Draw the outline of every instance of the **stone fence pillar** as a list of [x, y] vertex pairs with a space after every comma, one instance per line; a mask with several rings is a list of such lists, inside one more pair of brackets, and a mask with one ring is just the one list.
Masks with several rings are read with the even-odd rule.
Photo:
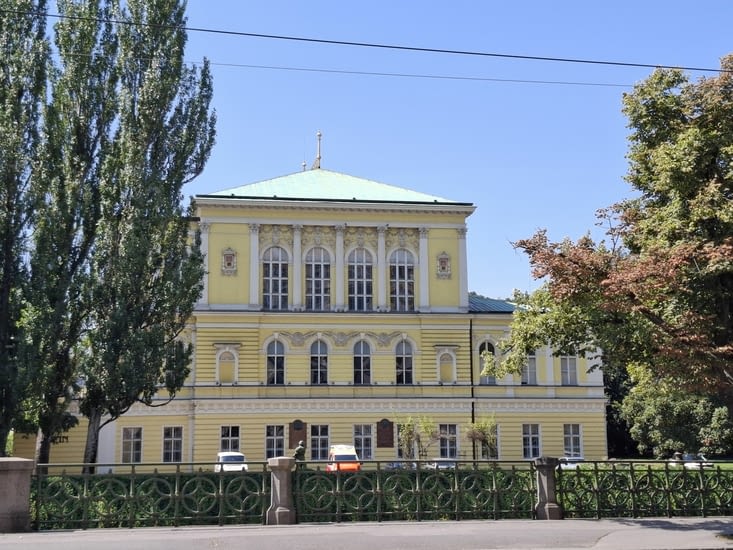
[[10, 533], [28, 531], [30, 527], [30, 495], [31, 477], [34, 466], [34, 460], [9, 457], [0, 457], [0, 533]]
[[556, 520], [563, 519], [563, 511], [556, 498], [556, 480], [555, 475], [559, 460], [556, 458], [543, 456], [534, 460], [534, 464], [536, 468], [536, 477], [538, 502], [535, 508], [537, 519], [544, 520]]
[[267, 511], [266, 518], [267, 525], [289, 525], [295, 523], [295, 512], [291, 487], [291, 472], [295, 463], [295, 459], [290, 457], [275, 457], [268, 459], [268, 465], [271, 471], [271, 505]]

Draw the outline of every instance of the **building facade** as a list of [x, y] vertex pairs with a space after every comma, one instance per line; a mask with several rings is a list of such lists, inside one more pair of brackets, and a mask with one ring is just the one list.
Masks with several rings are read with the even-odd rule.
[[[317, 168], [196, 198], [197, 220], [208, 265], [203, 294], [184, 337], [194, 344], [195, 355], [188, 381], [172, 402], [160, 408], [137, 407], [101, 431], [99, 462], [211, 462], [219, 451], [242, 451], [251, 462], [292, 453], [300, 440], [306, 441], [307, 460], [325, 460], [331, 444], [354, 444], [362, 460], [395, 460], [400, 457], [399, 426], [410, 419], [425, 418], [435, 422], [436, 434], [422, 458], [476, 459], [527, 460], [543, 455], [573, 455], [593, 459], [607, 459], [603, 375], [584, 357], [555, 357], [550, 348], [537, 349], [522, 374], [497, 380], [482, 374], [484, 355], [500, 355], [500, 343], [510, 329], [513, 307], [508, 302], [469, 296], [467, 266], [467, 220], [475, 206]], [[51, 454], [53, 462], [81, 461], [86, 430], [84, 421]], [[467, 435], [472, 424], [495, 422], [496, 445], [484, 450]], [[23, 442], [17, 441], [17, 454], [28, 455]]]

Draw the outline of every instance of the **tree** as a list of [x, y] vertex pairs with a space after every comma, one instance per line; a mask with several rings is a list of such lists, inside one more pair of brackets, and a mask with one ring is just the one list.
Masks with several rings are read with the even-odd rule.
[[631, 127], [628, 181], [638, 195], [599, 213], [599, 222], [607, 224], [607, 240], [597, 244], [588, 237], [573, 241], [550, 242], [544, 230], [514, 244], [528, 255], [535, 277], [544, 279], [544, 285], [532, 295], [517, 296], [519, 311], [504, 349], [509, 350], [502, 368], [518, 372], [531, 349], [551, 342], [558, 352], [592, 353], [609, 372], [633, 363], [648, 366], [656, 379], [673, 379], [685, 389], [719, 398], [733, 408], [733, 315], [733, 201], [733, 57], [723, 58], [719, 76], [692, 83], [679, 70], [658, 70], [624, 97], [624, 111]]
[[164, 388], [170, 400], [185, 382], [193, 348], [178, 339], [202, 291], [203, 262], [198, 235], [190, 236], [190, 209], [182, 207], [182, 187], [201, 172], [213, 146], [215, 117], [209, 111], [213, 87], [207, 63], [200, 71], [184, 65], [185, 29], [184, 4], [178, 1], [152, 2], [128, 0], [125, 9], [114, 8], [113, 19], [124, 22], [115, 27], [114, 39], [117, 50], [113, 69], [118, 78], [115, 129], [109, 140], [109, 155], [102, 160], [101, 216], [91, 260], [87, 349], [80, 360], [84, 386], [79, 408], [89, 419], [84, 462], [96, 462], [99, 428], [123, 414], [137, 402], [152, 406], [156, 393]]
[[670, 457], [675, 452], [701, 452], [716, 455], [728, 454], [733, 448], [733, 425], [727, 408], [716, 403], [714, 399], [682, 391], [670, 381], [654, 382], [653, 374], [645, 366], [629, 366], [634, 385], [621, 406], [621, 416], [629, 423], [631, 435], [638, 443], [639, 451], [644, 454], [651, 454], [656, 458]]
[[480, 458], [485, 459], [498, 458], [497, 433], [497, 427], [495, 418], [492, 414], [491, 416], [482, 418], [470, 424], [466, 428], [466, 437], [471, 441], [474, 448], [474, 460], [476, 457], [476, 445], [478, 445]]
[[0, 147], [0, 456], [5, 456], [8, 437], [22, 410], [22, 402], [28, 378], [22, 364], [18, 359], [24, 339], [19, 326], [22, 310], [22, 286], [28, 279], [27, 267], [23, 260], [28, 232], [36, 206], [34, 200], [37, 195], [32, 177], [39, 140], [39, 129], [42, 101], [45, 91], [48, 45], [45, 36], [45, 2], [28, 0], [0, 0], [0, 53], [2, 60], [0, 67], [0, 133], [2, 140]]
[[401, 457], [408, 460], [417, 458], [422, 459], [427, 457], [430, 446], [440, 439], [437, 425], [434, 420], [428, 417], [423, 416], [417, 418], [409, 417], [403, 420], [397, 422], [398, 432], [398, 445], [401, 452]]

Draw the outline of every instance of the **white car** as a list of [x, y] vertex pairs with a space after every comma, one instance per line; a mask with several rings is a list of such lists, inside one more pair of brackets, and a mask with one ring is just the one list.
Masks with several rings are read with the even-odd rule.
[[219, 452], [217, 455], [216, 463], [214, 467], [214, 472], [238, 472], [247, 471], [248, 467], [246, 462], [246, 458], [244, 454], [239, 452], [228, 451], [230, 452]]
[[697, 453], [699, 454], [683, 454], [682, 459], [684, 468], [689, 469], [695, 469], [712, 468], [713, 464], [707, 460], [703, 454]]
[[566, 470], [576, 470], [580, 468], [580, 464], [584, 462], [584, 458], [579, 456], [574, 456], [570, 457], [567, 456], [559, 458], [559, 469]]

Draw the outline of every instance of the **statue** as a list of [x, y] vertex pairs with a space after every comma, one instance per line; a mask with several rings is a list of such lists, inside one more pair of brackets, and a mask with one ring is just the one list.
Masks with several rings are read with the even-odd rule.
[[293, 457], [294, 457], [296, 461], [301, 462], [305, 460], [305, 450], [304, 441], [300, 440], [296, 449], [295, 449]]

